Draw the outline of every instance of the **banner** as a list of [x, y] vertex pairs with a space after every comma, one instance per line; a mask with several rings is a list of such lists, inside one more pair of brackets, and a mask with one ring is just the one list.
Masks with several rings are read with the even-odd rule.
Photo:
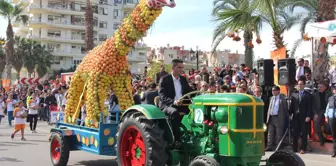
[[2, 84], [3, 88], [7, 91], [5, 92], [9, 92], [10, 90], [10, 86], [11, 80], [7, 79], [2, 79]]
[[[278, 82], [278, 60], [281, 59], [286, 59], [286, 49], [287, 48], [283, 47], [277, 50], [271, 51], [270, 56], [270, 57], [274, 62], [274, 83], [275, 85], [279, 85]], [[280, 92], [287, 95], [287, 91], [286, 86], [280, 86]]]
[[309, 38], [312, 37], [323, 37], [336, 36], [336, 20], [331, 20], [333, 21], [328, 21], [316, 23], [309, 23], [307, 26], [306, 31]]

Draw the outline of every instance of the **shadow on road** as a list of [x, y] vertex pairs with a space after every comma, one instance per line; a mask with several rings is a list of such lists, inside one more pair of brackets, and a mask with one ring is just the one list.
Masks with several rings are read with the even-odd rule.
[[24, 162], [15, 158], [4, 157], [0, 157], [0, 163], [1, 161], [10, 162]]
[[[0, 151], [7, 151], [9, 149], [0, 149]], [[1, 146], [1, 145], [0, 144], [0, 146]]]
[[27, 139], [27, 142], [49, 142], [49, 140], [33, 140]]
[[72, 165], [68, 165], [71, 166], [75, 166], [79, 165], [88, 166], [118, 166], [117, 162], [115, 161], [117, 160], [109, 159], [102, 159], [100, 160], [95, 160], [81, 161], [76, 164]]
[[[6, 146], [10, 146], [21, 145], [37, 145], [39, 144], [26, 142], [21, 141], [23, 142], [18, 142], [12, 141], [14, 142], [0, 142], [2, 143]], [[14, 144], [15, 145], [10, 145], [10, 144]]]

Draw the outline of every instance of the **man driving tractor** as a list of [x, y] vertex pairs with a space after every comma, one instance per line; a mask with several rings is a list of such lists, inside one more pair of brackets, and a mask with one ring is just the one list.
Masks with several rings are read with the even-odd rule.
[[192, 88], [190, 87], [186, 78], [182, 76], [184, 66], [183, 61], [175, 58], [172, 62], [172, 70], [171, 74], [169, 74], [161, 78], [159, 85], [159, 107], [171, 120], [172, 124], [172, 128], [175, 138], [175, 146], [178, 147], [181, 145], [180, 136], [181, 138], [181, 133], [179, 128], [181, 123], [181, 117], [180, 113], [183, 114], [183, 113], [188, 114], [190, 109], [186, 106], [181, 106], [181, 101], [178, 100], [184, 95], [192, 91]]

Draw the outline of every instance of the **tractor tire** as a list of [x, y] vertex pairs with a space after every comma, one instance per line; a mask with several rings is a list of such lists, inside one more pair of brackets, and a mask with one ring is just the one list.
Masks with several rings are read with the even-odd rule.
[[58, 133], [53, 133], [50, 140], [50, 155], [52, 163], [55, 166], [66, 166], [68, 162], [69, 156], [70, 151], [69, 150], [68, 140], [64, 137]]
[[277, 165], [280, 163], [282, 163], [287, 166], [305, 166], [305, 164], [303, 160], [296, 154], [293, 152], [281, 150], [279, 151], [277, 151], [272, 154], [269, 159], [269, 164], [270, 166]]
[[166, 152], [166, 148], [167, 144], [163, 136], [164, 132], [159, 126], [159, 124], [154, 121], [148, 119], [140, 112], [134, 112], [126, 115], [122, 120], [118, 126], [116, 136], [117, 143], [115, 149], [116, 147], [118, 165], [127, 166], [141, 165], [152, 166], [165, 166], [168, 159], [168, 155]]
[[220, 166], [220, 164], [213, 158], [212, 157], [203, 155], [204, 156], [198, 156], [188, 165], [191, 166]]

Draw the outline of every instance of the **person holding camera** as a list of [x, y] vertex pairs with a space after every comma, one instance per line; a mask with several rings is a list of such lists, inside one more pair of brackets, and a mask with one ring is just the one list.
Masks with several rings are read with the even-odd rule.
[[332, 157], [335, 158], [336, 156], [336, 109], [336, 102], [335, 104], [336, 98], [336, 88], [334, 85], [332, 88], [333, 90], [333, 94], [335, 94], [328, 99], [328, 104], [326, 108], [326, 111], [324, 115], [325, 117], [325, 121], [328, 122], [329, 125], [332, 133], [333, 139], [333, 150]]

